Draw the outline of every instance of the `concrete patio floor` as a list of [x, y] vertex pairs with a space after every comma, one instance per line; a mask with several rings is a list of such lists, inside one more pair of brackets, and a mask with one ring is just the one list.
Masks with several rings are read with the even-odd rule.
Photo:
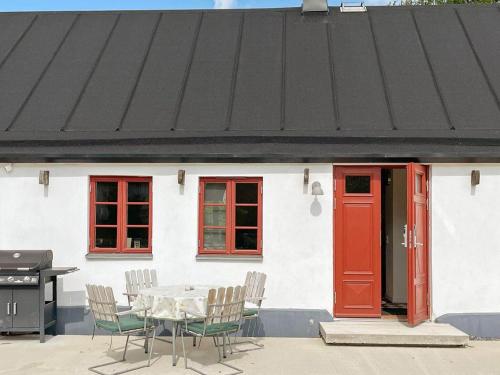
[[[339, 374], [343, 375], [392, 374], [440, 374], [468, 374], [500, 374], [499, 358], [500, 348], [500, 341], [471, 341], [468, 348], [380, 347], [340, 346], [328, 346], [320, 339], [278, 338], [267, 338], [260, 340], [266, 347], [262, 350], [229, 355], [227, 362], [244, 369], [245, 374], [274, 374], [278, 375], [313, 374]], [[99, 335], [92, 342], [90, 336], [59, 336], [51, 338], [44, 344], [38, 344], [36, 337], [19, 336], [15, 337], [0, 337], [0, 374], [18, 375], [49, 374], [53, 375], [90, 374], [87, 369], [89, 366], [110, 361], [114, 358], [119, 358], [124, 339], [120, 337], [114, 339], [113, 351], [108, 352], [109, 337]], [[231, 371], [216, 364], [217, 357], [216, 350], [209, 339], [203, 342], [201, 350], [195, 349], [191, 346], [191, 339], [186, 339], [186, 344], [190, 352], [190, 364], [211, 374], [223, 375]], [[176, 368], [171, 365], [171, 345], [157, 340], [155, 344], [155, 352], [161, 352], [161, 357], [154, 355], [155, 361], [152, 367], [135, 371], [130, 374], [195, 374], [184, 369], [182, 356]], [[145, 362], [145, 354], [139, 347], [131, 346], [128, 353], [128, 365], [137, 365]]]

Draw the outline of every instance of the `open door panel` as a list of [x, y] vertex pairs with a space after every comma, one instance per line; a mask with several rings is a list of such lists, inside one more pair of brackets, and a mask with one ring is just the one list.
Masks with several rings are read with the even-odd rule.
[[413, 163], [409, 163], [407, 173], [407, 216], [408, 230], [407, 247], [408, 255], [407, 259], [408, 273], [408, 325], [414, 326], [429, 319], [428, 270], [428, 175], [426, 166]]

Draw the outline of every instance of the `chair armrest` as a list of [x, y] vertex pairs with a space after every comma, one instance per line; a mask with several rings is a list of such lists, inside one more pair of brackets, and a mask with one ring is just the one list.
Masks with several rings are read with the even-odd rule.
[[182, 310], [179, 310], [185, 314], [185, 318], [187, 319], [187, 314], [188, 314], [197, 318], [206, 318], [206, 315], [200, 314], [197, 312], [192, 311], [187, 309], [180, 309]]
[[133, 308], [129, 310], [121, 312], [115, 313], [115, 315], [119, 317], [131, 314], [134, 314], [138, 312], [146, 312], [146, 316], [148, 310], [151, 310], [151, 307], [147, 307], [145, 308]]
[[245, 299], [245, 302], [255, 303], [257, 303], [255, 304], [260, 303], [266, 299], [265, 297], [250, 297]]
[[138, 293], [132, 293], [124, 292], [123, 295], [128, 296], [137, 297], [138, 295]]

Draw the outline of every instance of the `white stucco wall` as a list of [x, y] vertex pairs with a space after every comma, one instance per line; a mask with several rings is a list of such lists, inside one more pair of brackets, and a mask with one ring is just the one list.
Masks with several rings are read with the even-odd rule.
[[[332, 309], [333, 299], [332, 220], [332, 166], [328, 164], [219, 164], [215, 165], [175, 164], [15, 164], [11, 173], [0, 168], [0, 249], [54, 249], [54, 266], [78, 266], [81, 271], [62, 278], [61, 305], [81, 305], [85, 303], [84, 284], [90, 282], [113, 286], [120, 303], [126, 304], [121, 294], [125, 290], [124, 271], [137, 268], [157, 268], [160, 284], [202, 284], [231, 285], [243, 283], [247, 270], [263, 271], [268, 274], [265, 308], [280, 308]], [[199, 176], [263, 176], [263, 262], [196, 261], [197, 246], [198, 180]], [[136, 175], [153, 177], [153, 260], [87, 260], [89, 175]], [[325, 194], [315, 203], [309, 189], [313, 181], [320, 181]], [[46, 188], [38, 183], [39, 170], [50, 170], [50, 185]], [[177, 182], [177, 169], [186, 169], [185, 187], [181, 190]], [[310, 184], [307, 193], [303, 188], [303, 169], [310, 168]]]
[[[500, 164], [463, 164], [461, 165], [433, 165], [431, 182], [432, 196], [431, 206], [432, 214], [432, 296], [433, 316], [438, 317], [446, 313], [500, 312]], [[475, 169], [481, 170], [481, 183], [475, 188], [471, 187], [471, 172]]]

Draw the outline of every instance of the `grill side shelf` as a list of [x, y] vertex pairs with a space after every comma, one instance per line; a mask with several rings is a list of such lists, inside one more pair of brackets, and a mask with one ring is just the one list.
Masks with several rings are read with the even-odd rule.
[[39, 272], [44, 276], [56, 276], [63, 275], [75, 272], [79, 270], [77, 267], [51, 267], [53, 268], [43, 269]]

